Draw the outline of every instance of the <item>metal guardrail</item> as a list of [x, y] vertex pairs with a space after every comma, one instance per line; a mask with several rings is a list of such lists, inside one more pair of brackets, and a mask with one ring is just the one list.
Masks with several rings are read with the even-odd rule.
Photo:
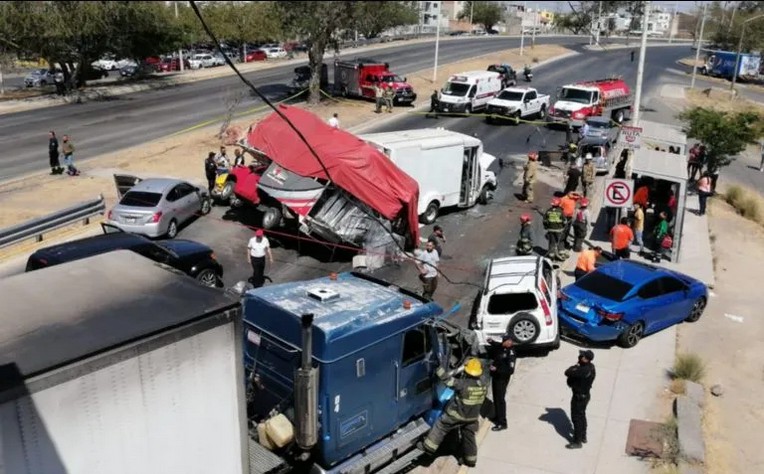
[[14, 245], [28, 239], [35, 238], [37, 242], [42, 242], [44, 234], [60, 228], [65, 227], [80, 221], [85, 225], [89, 224], [91, 217], [105, 213], [105, 201], [102, 194], [96, 199], [84, 202], [39, 218], [30, 220], [23, 223], [0, 230], [0, 248]]

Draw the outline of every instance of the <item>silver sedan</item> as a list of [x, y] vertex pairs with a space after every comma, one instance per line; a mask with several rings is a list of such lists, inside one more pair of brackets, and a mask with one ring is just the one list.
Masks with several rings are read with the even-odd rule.
[[196, 216], [209, 213], [211, 209], [211, 201], [207, 190], [181, 180], [169, 178], [153, 178], [142, 180], [135, 178], [136, 184], [128, 188], [119, 185], [119, 177], [115, 175], [121, 198], [119, 202], [107, 215], [107, 223], [124, 231], [152, 237], [165, 236], [172, 239], [177, 235], [179, 226]]

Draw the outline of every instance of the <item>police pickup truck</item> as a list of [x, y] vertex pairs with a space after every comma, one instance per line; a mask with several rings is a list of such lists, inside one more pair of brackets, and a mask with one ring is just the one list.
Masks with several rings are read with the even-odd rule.
[[539, 94], [535, 88], [519, 87], [510, 87], [503, 90], [494, 98], [488, 102], [486, 112], [487, 113], [486, 122], [491, 123], [496, 119], [510, 119], [517, 123], [522, 119], [533, 117], [543, 120], [546, 118], [546, 112], [549, 106], [550, 100], [550, 96], [546, 94]]

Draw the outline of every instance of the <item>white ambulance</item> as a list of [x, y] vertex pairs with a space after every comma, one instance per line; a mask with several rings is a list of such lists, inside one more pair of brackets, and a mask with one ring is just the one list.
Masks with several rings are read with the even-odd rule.
[[494, 98], [502, 89], [501, 75], [495, 72], [483, 71], [471, 71], [452, 75], [448, 80], [438, 95], [436, 110], [443, 113], [462, 113], [467, 114], [485, 108], [490, 100]]

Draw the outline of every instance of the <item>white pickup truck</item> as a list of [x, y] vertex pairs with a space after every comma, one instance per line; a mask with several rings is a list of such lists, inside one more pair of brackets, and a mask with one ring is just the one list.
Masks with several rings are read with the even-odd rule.
[[545, 119], [550, 100], [549, 94], [539, 94], [535, 88], [519, 87], [510, 87], [503, 90], [494, 98], [488, 102], [486, 112], [487, 113], [486, 122], [492, 123], [494, 119], [502, 119], [507, 118], [519, 123], [519, 120], [534, 116], [541, 120]]

